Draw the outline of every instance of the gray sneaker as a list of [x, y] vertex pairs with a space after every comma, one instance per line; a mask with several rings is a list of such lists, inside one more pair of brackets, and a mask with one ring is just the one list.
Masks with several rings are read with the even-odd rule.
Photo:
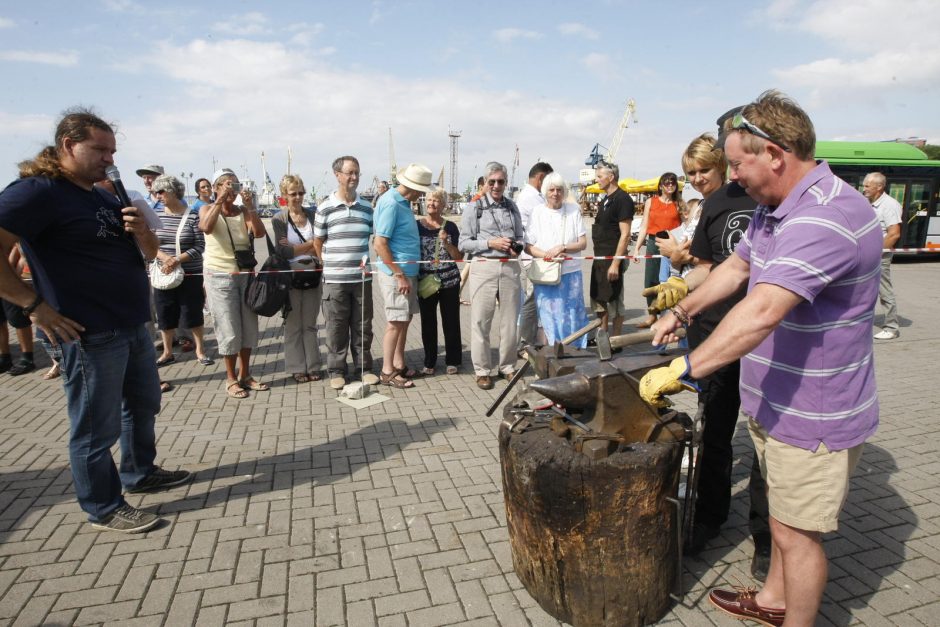
[[137, 509], [125, 503], [98, 522], [92, 522], [91, 526], [96, 529], [115, 531], [125, 533], [136, 533], [146, 531], [157, 525], [162, 520], [155, 514]]
[[194, 476], [191, 472], [183, 470], [171, 471], [156, 467], [155, 470], [136, 485], [125, 490], [129, 493], [136, 493], [153, 491], [170, 487], [186, 483], [192, 480]]

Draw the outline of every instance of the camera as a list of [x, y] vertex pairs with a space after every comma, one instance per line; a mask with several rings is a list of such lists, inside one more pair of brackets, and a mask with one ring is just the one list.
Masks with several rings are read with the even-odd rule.
[[511, 251], [518, 255], [524, 250], [524, 243], [520, 241], [513, 241], [510, 245]]
[[230, 188], [232, 192], [236, 193], [236, 194], [240, 192], [242, 188], [242, 184], [239, 182], [232, 181], [230, 185]]

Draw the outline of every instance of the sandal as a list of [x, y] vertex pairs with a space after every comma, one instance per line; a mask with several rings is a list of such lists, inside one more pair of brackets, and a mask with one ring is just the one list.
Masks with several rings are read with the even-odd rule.
[[306, 383], [310, 381], [308, 375], [301, 373], [296, 373], [292, 375], [295, 382], [299, 384]]
[[240, 382], [236, 380], [227, 380], [226, 385], [226, 392], [229, 397], [240, 399], [246, 399], [249, 395], [247, 391], [243, 389]]
[[253, 378], [247, 378], [249, 379], [244, 379], [239, 382], [242, 388], [247, 390], [260, 391], [268, 391], [271, 387], [267, 384], [258, 382]]
[[410, 368], [407, 365], [403, 367], [395, 370], [394, 372], [398, 374], [407, 379], [416, 378], [422, 374]]
[[44, 380], [51, 380], [59, 377], [61, 373], [60, 372], [60, 367], [58, 362], [55, 362], [49, 370], [45, 374], [41, 375]]
[[380, 372], [380, 383], [382, 384], [401, 389], [415, 388], [414, 382], [407, 378], [404, 378], [399, 370], [391, 373]]
[[316, 382], [321, 381], [322, 376], [318, 373], [308, 373], [307, 375], [308, 381], [312, 382]]
[[166, 357], [162, 357], [155, 362], [158, 368], [168, 365], [176, 361], [175, 355], [171, 354]]
[[160, 389], [161, 393], [169, 392], [173, 389], [173, 385], [170, 383], [166, 381], [160, 381]]

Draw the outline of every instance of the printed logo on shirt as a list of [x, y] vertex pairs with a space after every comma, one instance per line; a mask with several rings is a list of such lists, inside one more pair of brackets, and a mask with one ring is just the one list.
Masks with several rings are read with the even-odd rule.
[[749, 226], [752, 212], [749, 209], [744, 211], [733, 212], [728, 215], [723, 231], [722, 240], [723, 251], [726, 256], [730, 256], [733, 252], [738, 243], [743, 237]]
[[123, 237], [123, 227], [122, 222], [118, 217], [114, 210], [103, 207], [99, 207], [96, 213], [96, 217], [98, 222], [99, 227], [96, 235], [100, 238], [119, 237]]

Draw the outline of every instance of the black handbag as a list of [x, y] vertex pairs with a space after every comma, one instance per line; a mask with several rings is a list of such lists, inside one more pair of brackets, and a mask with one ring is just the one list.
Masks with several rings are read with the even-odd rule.
[[[310, 270], [304, 271], [294, 271], [291, 282], [291, 287], [294, 289], [304, 290], [318, 288], [321, 282], [322, 269], [315, 257], [313, 257]], [[286, 220], [303, 243], [307, 242], [306, 238], [302, 235], [291, 219], [288, 212]]]
[[269, 255], [258, 273], [252, 274], [244, 297], [245, 303], [251, 311], [261, 316], [270, 317], [280, 311], [285, 318], [291, 310], [289, 296], [291, 268], [289, 262], [277, 254], [269, 236], [265, 234]]
[[236, 264], [240, 270], [253, 270], [258, 264], [253, 248], [253, 239], [249, 231], [249, 236], [250, 248], [246, 250], [236, 250], [233, 238], [224, 216], [219, 216], [222, 220], [225, 226], [231, 242]]

